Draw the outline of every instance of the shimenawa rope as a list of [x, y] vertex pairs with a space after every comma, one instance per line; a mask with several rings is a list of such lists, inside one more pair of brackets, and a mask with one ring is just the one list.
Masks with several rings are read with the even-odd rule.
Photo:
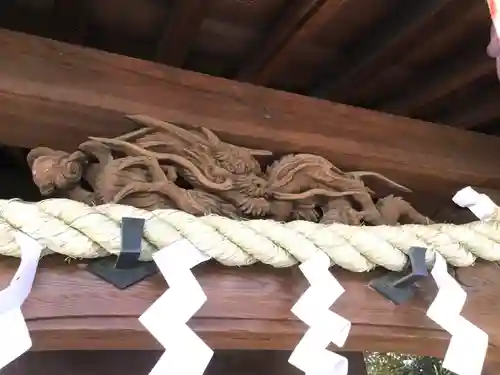
[[141, 260], [151, 260], [153, 252], [183, 238], [187, 239], [203, 252], [226, 266], [243, 266], [260, 262], [276, 267], [288, 267], [306, 260], [319, 251], [323, 251], [332, 259], [332, 263], [351, 271], [360, 272], [369, 271], [378, 265], [391, 270], [401, 270], [406, 265], [407, 259], [406, 253], [411, 246], [420, 246], [428, 248], [427, 261], [432, 264], [436, 250], [452, 265], [462, 267], [471, 266], [477, 257], [491, 261], [500, 261], [500, 223], [498, 209], [494, 219], [486, 221], [477, 221], [462, 225], [444, 224], [385, 226], [351, 226], [340, 224], [326, 225], [303, 221], [284, 223], [268, 220], [234, 220], [219, 216], [196, 217], [182, 211], [167, 209], [149, 211], [118, 204], [106, 204], [92, 207], [79, 202], [66, 199], [48, 199], [34, 204], [17, 200], [0, 200], [0, 255], [20, 257], [20, 251], [14, 239], [14, 230], [20, 230], [47, 247], [43, 255], [54, 252], [73, 258], [95, 258], [119, 253], [121, 240], [120, 225], [122, 217], [137, 217], [145, 219], [145, 227], [143, 235]]

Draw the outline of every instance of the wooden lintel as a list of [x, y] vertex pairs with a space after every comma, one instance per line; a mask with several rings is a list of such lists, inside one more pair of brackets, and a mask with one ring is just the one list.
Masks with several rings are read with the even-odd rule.
[[42, 145], [66, 149], [73, 148], [89, 136], [113, 136], [132, 129], [134, 125], [123, 118], [123, 114], [142, 113], [173, 122], [202, 125], [215, 130], [224, 140], [249, 147], [267, 148], [277, 152], [311, 152], [325, 156], [340, 167], [351, 169], [369, 169], [383, 173], [417, 190], [450, 193], [455, 189], [470, 185], [500, 188], [498, 165], [500, 158], [500, 139], [443, 126], [375, 112], [251, 85], [167, 67], [154, 63], [75, 46], [24, 34], [0, 30], [0, 141], [5, 144], [32, 147]]
[[[33, 337], [35, 350], [161, 349], [159, 345], [137, 319], [167, 288], [165, 281], [158, 275], [125, 290], [119, 290], [86, 271], [74, 262], [67, 264], [62, 257], [56, 256], [42, 261], [33, 290], [23, 306], [23, 310]], [[309, 285], [298, 269], [275, 269], [261, 265], [231, 268], [212, 263], [199, 266], [194, 271], [209, 300], [188, 324], [214, 349], [293, 349], [307, 329], [289, 310]], [[354, 325], [344, 350], [365, 351], [394, 351], [443, 357], [449, 342], [449, 335], [427, 318], [425, 312], [436, 293], [433, 282], [423, 283], [415, 298], [404, 305], [396, 306], [369, 287], [369, 281], [380, 273], [358, 274], [335, 269], [335, 274], [346, 291], [332, 307], [334, 311], [350, 320]], [[497, 287], [500, 274], [496, 266], [492, 269], [478, 267], [467, 269], [462, 280], [472, 286], [467, 288], [468, 298], [463, 315], [490, 334], [490, 360], [499, 359], [500, 330], [497, 314], [499, 308], [500, 294]], [[0, 285], [7, 285], [16, 269], [19, 260], [3, 258], [0, 262]]]
[[[111, 373], [118, 374], [125, 373], [137, 375], [149, 374], [165, 350], [134, 350], [104, 351], [94, 350], [92, 351], [54, 351], [38, 352], [32, 351], [24, 354], [6, 367], [2, 369], [2, 375], [24, 375], [28, 374], [47, 375], [66, 373], [73, 375], [107, 375]], [[217, 350], [203, 375], [230, 375], [234, 374], [257, 375], [303, 375], [302, 371], [288, 363], [291, 351], [247, 350]], [[341, 352], [348, 361], [348, 375], [367, 375], [363, 353], [355, 352]], [[485, 375], [497, 375], [493, 372]]]

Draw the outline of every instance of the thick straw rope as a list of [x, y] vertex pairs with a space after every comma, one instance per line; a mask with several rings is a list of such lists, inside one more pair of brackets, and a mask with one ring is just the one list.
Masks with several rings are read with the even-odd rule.
[[338, 224], [326, 225], [303, 221], [284, 223], [268, 220], [234, 220], [219, 216], [196, 217], [182, 211], [167, 209], [152, 212], [124, 205], [106, 204], [92, 207], [69, 199], [50, 199], [35, 203], [30, 203], [17, 200], [0, 200], [0, 255], [20, 257], [20, 251], [14, 239], [13, 232], [17, 229], [37, 240], [48, 248], [44, 254], [55, 252], [74, 258], [95, 258], [120, 253], [120, 223], [122, 217], [137, 217], [145, 219], [141, 260], [151, 260], [153, 252], [182, 238], [186, 238], [207, 255], [228, 266], [243, 266], [261, 262], [276, 267], [288, 267], [306, 260], [318, 251], [323, 251], [331, 258], [333, 263], [354, 272], [368, 271], [379, 265], [391, 270], [401, 270], [406, 265], [407, 259], [406, 253], [411, 246], [421, 246], [429, 249], [427, 262], [433, 263], [434, 251], [439, 252], [451, 265], [463, 267], [472, 265], [477, 257], [492, 261], [500, 261], [500, 225], [499, 214], [494, 220], [478, 221], [463, 225], [441, 224], [361, 227]]

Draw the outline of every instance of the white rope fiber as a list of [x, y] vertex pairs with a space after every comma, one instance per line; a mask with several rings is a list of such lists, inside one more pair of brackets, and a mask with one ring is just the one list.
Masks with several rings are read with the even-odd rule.
[[394, 271], [402, 270], [407, 262], [406, 254], [411, 245], [428, 248], [427, 261], [433, 264], [435, 252], [439, 252], [452, 266], [465, 267], [473, 265], [476, 257], [491, 261], [500, 261], [500, 221], [496, 220], [478, 221], [462, 225], [444, 224], [385, 226], [351, 226], [340, 224], [326, 225], [303, 221], [282, 223], [271, 220], [234, 220], [219, 216], [196, 217], [182, 211], [169, 209], [149, 211], [118, 204], [107, 204], [91, 207], [79, 202], [66, 199], [49, 199], [36, 203], [31, 203], [18, 200], [0, 200], [0, 255], [19, 257], [20, 251], [14, 238], [15, 229], [20, 230], [47, 247], [43, 255], [53, 252], [72, 258], [97, 258], [119, 253], [121, 246], [121, 217], [134, 217], [146, 219], [140, 260], [149, 261], [155, 251], [183, 238], [187, 239], [201, 251], [227, 266], [243, 266], [260, 262], [276, 267], [288, 267], [305, 261], [319, 251], [326, 253], [331, 259], [333, 264], [354, 272], [369, 271], [378, 265]]

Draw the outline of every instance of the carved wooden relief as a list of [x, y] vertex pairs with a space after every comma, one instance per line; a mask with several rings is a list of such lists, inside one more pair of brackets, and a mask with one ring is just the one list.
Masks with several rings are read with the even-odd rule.
[[363, 178], [369, 176], [377, 178], [395, 191], [409, 191], [406, 187], [378, 173], [369, 171], [343, 171], [321, 156], [309, 154], [288, 154], [266, 165], [258, 160], [272, 156], [272, 151], [249, 149], [224, 142], [214, 133], [206, 128], [179, 126], [143, 115], [128, 116], [143, 128], [112, 139], [91, 137], [72, 153], [41, 147], [33, 149], [28, 156], [28, 162], [32, 170], [34, 181], [43, 195], [65, 197], [89, 204], [120, 203], [151, 210], [159, 208], [176, 208], [195, 215], [217, 214], [232, 218], [271, 218], [282, 222], [297, 219], [327, 223], [338, 222], [348, 224], [397, 225], [403, 217], [407, 222], [427, 224], [432, 221], [418, 212], [402, 198], [397, 196], [376, 197], [373, 191], [364, 183]]

